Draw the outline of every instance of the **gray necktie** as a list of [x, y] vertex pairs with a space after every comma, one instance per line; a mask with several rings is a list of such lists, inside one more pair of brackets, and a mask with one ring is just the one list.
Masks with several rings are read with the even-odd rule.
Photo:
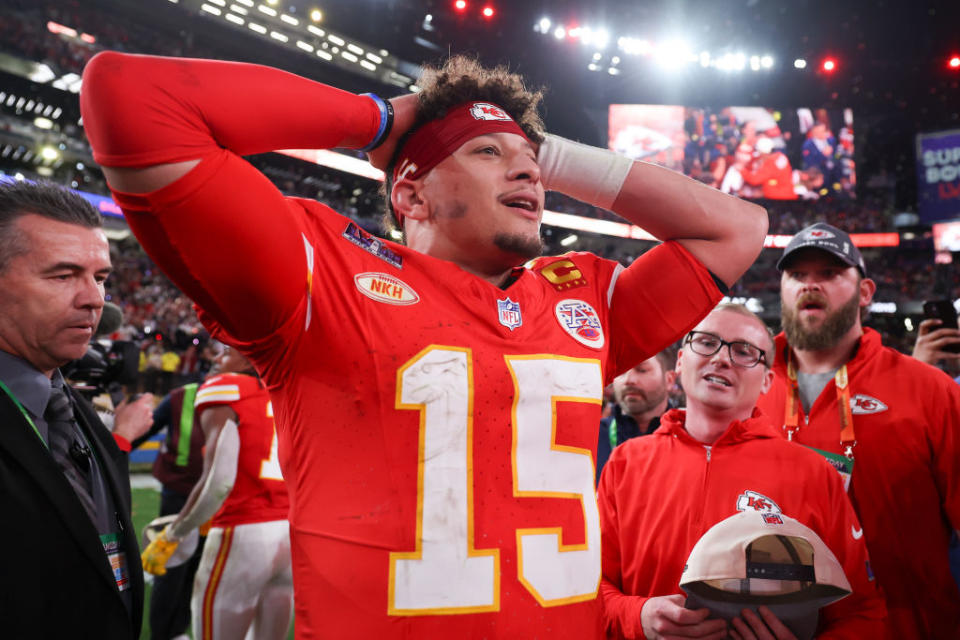
[[97, 522], [97, 509], [93, 499], [89, 474], [89, 467], [91, 463], [89, 450], [80, 439], [76, 431], [74, 413], [70, 400], [62, 387], [51, 387], [51, 395], [44, 413], [44, 418], [48, 425], [48, 435], [50, 450], [56, 462], [61, 469], [93, 523]]

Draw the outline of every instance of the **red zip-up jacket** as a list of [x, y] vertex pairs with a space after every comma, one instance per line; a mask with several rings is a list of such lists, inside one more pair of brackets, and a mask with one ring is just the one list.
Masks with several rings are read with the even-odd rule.
[[[952, 529], [960, 528], [960, 387], [950, 377], [935, 368], [882, 345], [880, 335], [872, 329], [865, 329], [855, 356], [847, 363], [851, 407], [856, 441], [850, 498], [864, 527], [864, 534], [878, 580], [885, 594], [893, 639], [960, 639], [960, 593], [948, 567], [948, 547]], [[799, 428], [794, 438], [798, 443], [841, 454], [838, 399], [834, 382], [830, 380], [806, 416], [800, 407]], [[783, 334], [776, 337], [775, 385], [757, 404], [778, 426], [783, 424], [788, 390], [786, 379], [787, 343]]]
[[886, 625], [884, 602], [872, 578], [859, 523], [845, 493], [840, 476], [821, 455], [781, 438], [767, 417], [756, 410], [750, 419], [734, 422], [711, 447], [697, 441], [684, 429], [685, 411], [673, 409], [662, 417], [660, 428], [650, 437], [631, 439], [615, 448], [601, 476], [598, 499], [601, 522], [603, 579], [601, 585], [607, 634], [610, 638], [644, 638], [640, 620], [641, 609], [648, 598], [683, 593], [678, 584], [691, 548], [710, 527], [740, 510], [777, 511], [794, 518], [814, 530], [835, 554], [854, 590], [851, 595], [821, 610], [818, 638], [858, 639], [882, 637]]

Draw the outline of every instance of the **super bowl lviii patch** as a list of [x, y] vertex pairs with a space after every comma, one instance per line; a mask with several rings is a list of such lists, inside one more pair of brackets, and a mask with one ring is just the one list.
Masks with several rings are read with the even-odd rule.
[[562, 329], [578, 342], [588, 347], [599, 349], [603, 348], [605, 341], [603, 330], [598, 314], [591, 305], [584, 301], [576, 299], [566, 299], [559, 302], [555, 308], [555, 315]]
[[402, 268], [402, 257], [392, 250], [385, 242], [362, 229], [356, 223], [350, 222], [344, 231], [342, 237], [364, 250], [397, 268]]

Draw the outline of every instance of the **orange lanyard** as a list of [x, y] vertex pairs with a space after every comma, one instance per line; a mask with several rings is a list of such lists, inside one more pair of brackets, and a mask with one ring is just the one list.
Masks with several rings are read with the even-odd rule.
[[[838, 410], [841, 428], [840, 443], [844, 455], [849, 459], [853, 459], [853, 450], [857, 443], [855, 436], [852, 412], [850, 406], [850, 394], [848, 376], [845, 363], [835, 374], [835, 383], [838, 405]], [[786, 430], [788, 440], [793, 440], [793, 436], [799, 428], [799, 421], [800, 401], [797, 372], [792, 350], [788, 352], [787, 377], [789, 390], [786, 402], [784, 430]]]

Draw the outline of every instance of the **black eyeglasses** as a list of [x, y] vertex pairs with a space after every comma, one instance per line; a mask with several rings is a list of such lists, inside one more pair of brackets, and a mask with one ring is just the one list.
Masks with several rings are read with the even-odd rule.
[[764, 351], [756, 346], [744, 341], [736, 341], [728, 342], [711, 333], [698, 331], [691, 331], [684, 340], [684, 344], [689, 346], [694, 353], [707, 357], [715, 355], [722, 347], [726, 346], [731, 360], [734, 364], [746, 368], [752, 368], [762, 361], [766, 366], [766, 359]]

